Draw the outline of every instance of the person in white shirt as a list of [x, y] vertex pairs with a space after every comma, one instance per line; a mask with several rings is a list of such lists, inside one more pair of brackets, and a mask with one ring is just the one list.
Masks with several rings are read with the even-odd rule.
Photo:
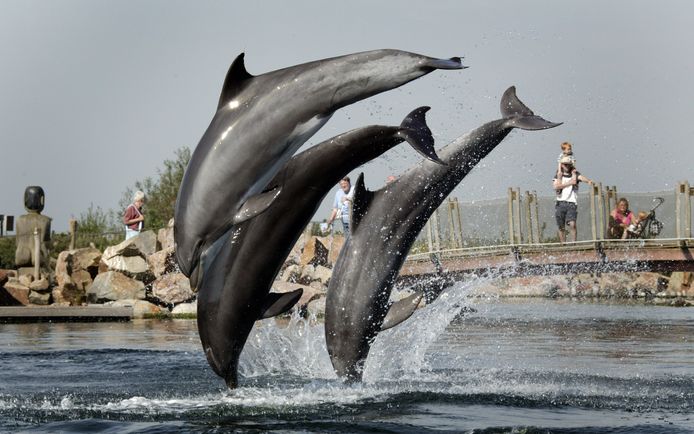
[[349, 177], [344, 177], [339, 183], [339, 188], [336, 192], [331, 214], [327, 222], [328, 226], [332, 225], [334, 220], [339, 219], [342, 223], [345, 237], [349, 237], [350, 215], [350, 210], [353, 194], [353, 190]]
[[592, 185], [593, 181], [578, 172], [575, 167], [575, 160], [569, 156], [565, 156], [560, 159], [561, 171], [554, 176], [553, 183], [553, 187], [557, 193], [555, 209], [555, 216], [559, 234], [559, 239], [562, 244], [566, 241], [565, 231], [565, 227], [569, 225], [570, 241], [576, 241], [577, 231], [576, 225], [577, 215], [577, 202], [578, 186], [580, 182], [585, 182]]

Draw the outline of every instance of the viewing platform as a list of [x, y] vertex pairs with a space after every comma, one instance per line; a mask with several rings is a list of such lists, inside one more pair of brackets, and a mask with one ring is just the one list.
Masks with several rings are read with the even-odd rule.
[[694, 238], [684, 239], [610, 240], [568, 242], [563, 244], [554, 243], [506, 245], [449, 249], [409, 255], [400, 273], [404, 277], [423, 277], [445, 274], [477, 274], [492, 273], [502, 277], [607, 272], [627, 272], [650, 271], [655, 272], [694, 271]]

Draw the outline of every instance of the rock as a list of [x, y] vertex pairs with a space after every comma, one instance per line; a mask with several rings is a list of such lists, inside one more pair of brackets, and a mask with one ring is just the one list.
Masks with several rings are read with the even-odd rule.
[[300, 279], [302, 270], [301, 266], [297, 265], [291, 265], [287, 267], [281, 274], [280, 280], [285, 282], [296, 283]]
[[306, 308], [307, 316], [311, 317], [320, 318], [324, 318], [325, 314], [325, 309], [326, 297], [321, 296], [309, 302]]
[[28, 297], [31, 304], [38, 305], [47, 305], [50, 303], [51, 293], [49, 292], [45, 293], [31, 290]]
[[140, 256], [122, 256], [118, 255], [106, 260], [106, 263], [110, 271], [118, 271], [136, 279], [144, 281], [147, 280], [144, 276], [153, 275], [145, 258]]
[[313, 280], [317, 280], [321, 282], [326, 285], [328, 284], [332, 274], [332, 269], [326, 267], [318, 264], [315, 268], [313, 275]]
[[170, 273], [162, 276], [155, 280], [152, 285], [152, 294], [165, 303], [170, 304], [178, 304], [192, 299], [195, 297], [195, 293], [191, 289], [189, 279], [181, 273]]
[[168, 250], [174, 248], [174, 218], [170, 219], [166, 228], [159, 229], [157, 236], [157, 241], [159, 245], [161, 250]]
[[340, 235], [333, 235], [330, 239], [328, 261], [330, 265], [334, 265], [345, 242], [344, 236]]
[[42, 277], [41, 279], [34, 281], [29, 284], [29, 287], [32, 291], [45, 293], [48, 291], [49, 287], [49, 282], [47, 278], [46, 277]]
[[325, 294], [324, 290], [319, 290], [311, 287], [294, 283], [289, 283], [275, 280], [273, 283], [272, 288], [272, 292], [279, 293], [286, 293], [301, 288], [303, 292], [301, 297], [294, 307], [302, 309], [312, 300]]
[[106, 305], [117, 307], [133, 307], [133, 319], [141, 319], [154, 317], [167, 316], [169, 315], [169, 311], [147, 301], [138, 299], [125, 299], [106, 303]]
[[86, 299], [86, 292], [83, 288], [78, 288], [74, 283], [70, 282], [63, 285], [54, 287], [51, 293], [53, 299], [53, 303], [56, 304], [76, 306], [82, 305]]
[[87, 291], [86, 295], [89, 302], [94, 303], [113, 300], [136, 299], [145, 299], [145, 285], [140, 281], [131, 278], [121, 273], [114, 271], [110, 271], [98, 275]]
[[10, 278], [5, 284], [1, 299], [4, 305], [30, 305], [29, 297], [30, 289], [26, 286], [21, 284], [17, 278]]
[[98, 273], [98, 269], [102, 254], [98, 249], [90, 247], [82, 248], [69, 251], [72, 257], [71, 264], [73, 271], [80, 270], [86, 271], [94, 278]]
[[29, 285], [33, 282], [34, 278], [33, 275], [27, 274], [23, 274], [25, 275], [20, 275], [18, 279], [19, 279], [19, 283], [20, 283], [25, 286], [29, 287]]
[[147, 257], [147, 262], [152, 272], [157, 279], [164, 274], [171, 273], [177, 269], [176, 264], [174, 247], [170, 246]]
[[172, 310], [171, 314], [175, 316], [178, 315], [183, 315], [188, 316], [193, 315], [197, 315], [197, 301], [189, 303], [184, 303], [176, 305]]
[[9, 270], [0, 269], [0, 288], [4, 287], [4, 284], [8, 281], [10, 276], [9, 271]]
[[310, 236], [304, 246], [301, 258], [301, 265], [326, 265], [328, 262], [328, 257], [329, 251], [326, 245], [326, 238], [320, 237]]
[[124, 241], [117, 245], [106, 248], [103, 255], [103, 260], [108, 263], [107, 260], [115, 256], [140, 256], [145, 257], [152, 254], [156, 251], [157, 241], [156, 236], [152, 230], [142, 232], [136, 236]]

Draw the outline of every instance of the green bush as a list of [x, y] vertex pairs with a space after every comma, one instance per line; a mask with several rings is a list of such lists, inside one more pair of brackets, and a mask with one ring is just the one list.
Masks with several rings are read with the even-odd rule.
[[2, 237], [0, 240], [0, 269], [15, 269], [15, 260], [16, 242], [14, 237]]

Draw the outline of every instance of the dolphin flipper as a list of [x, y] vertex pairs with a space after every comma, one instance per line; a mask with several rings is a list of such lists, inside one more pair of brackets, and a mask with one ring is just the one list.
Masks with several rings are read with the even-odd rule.
[[263, 310], [259, 319], [264, 319], [276, 316], [286, 312], [296, 304], [303, 294], [303, 289], [299, 288], [293, 291], [285, 293], [269, 293], [265, 298]]
[[434, 147], [434, 138], [431, 131], [426, 123], [425, 114], [431, 108], [427, 106], [423, 106], [414, 110], [408, 114], [400, 125], [401, 129], [397, 134], [402, 137], [418, 152], [426, 158], [440, 164], [446, 164], [437, 157]]
[[276, 187], [272, 189], [251, 197], [245, 202], [239, 211], [234, 217], [233, 221], [233, 225], [236, 225], [256, 216], [266, 210], [279, 195], [281, 192], [281, 187]]
[[515, 86], [511, 86], [506, 90], [502, 96], [500, 106], [501, 112], [504, 118], [508, 119], [506, 125], [510, 127], [518, 128], [526, 130], [539, 130], [552, 128], [560, 125], [563, 123], [554, 123], [546, 120], [539, 116], [535, 115], [531, 109], [526, 106], [523, 102], [518, 99]]
[[381, 331], [391, 328], [401, 323], [410, 317], [414, 312], [418, 306], [423, 296], [421, 293], [415, 293], [405, 298], [393, 303], [390, 307], [388, 311], [381, 327]]

